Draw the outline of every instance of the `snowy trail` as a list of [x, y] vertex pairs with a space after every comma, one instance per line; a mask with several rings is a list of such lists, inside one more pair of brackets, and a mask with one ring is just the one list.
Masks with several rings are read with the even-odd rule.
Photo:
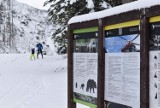
[[55, 106], [59, 108], [66, 108], [67, 104], [67, 95], [66, 90], [67, 92], [66, 65], [66, 60], [65, 60], [60, 56], [45, 56], [43, 60], [41, 58], [35, 61], [30, 61], [29, 59], [29, 55], [25, 54], [23, 55], [0, 55], [0, 87], [0, 108], [53, 108], [53, 106]]
[[[65, 59], [61, 56], [56, 55], [52, 56], [44, 56], [44, 59], [38, 59], [34, 61], [30, 61], [29, 58], [30, 54], [5, 54], [7, 55], [0, 54], [0, 108], [67, 108], [67, 59]], [[78, 104], [77, 103], [77, 108], [88, 108], [88, 107]]]

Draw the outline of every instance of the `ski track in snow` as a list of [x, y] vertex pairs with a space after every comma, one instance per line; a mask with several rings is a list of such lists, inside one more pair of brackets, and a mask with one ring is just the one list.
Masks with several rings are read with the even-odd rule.
[[[1, 54], [0, 57], [0, 108], [67, 108], [67, 59], [65, 59], [61, 56], [56, 55], [50, 56], [44, 56], [44, 60], [40, 57], [34, 61], [29, 61], [30, 54], [7, 54], [5, 55]], [[77, 108], [90, 108], [83, 105], [77, 104]]]

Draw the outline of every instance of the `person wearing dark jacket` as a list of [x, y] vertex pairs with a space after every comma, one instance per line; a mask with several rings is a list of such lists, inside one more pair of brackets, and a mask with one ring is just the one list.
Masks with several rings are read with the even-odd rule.
[[33, 57], [35, 61], [36, 58], [35, 57], [35, 48], [33, 48], [32, 47], [31, 52], [30, 60], [32, 60]]
[[43, 60], [43, 51], [42, 53], [43, 45], [40, 43], [39, 43], [36, 45], [37, 49], [37, 58], [38, 60], [38, 55], [41, 54]]

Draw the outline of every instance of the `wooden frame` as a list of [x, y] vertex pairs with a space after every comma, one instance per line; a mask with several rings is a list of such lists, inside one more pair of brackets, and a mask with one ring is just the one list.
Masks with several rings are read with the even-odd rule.
[[122, 23], [130, 21], [133, 21], [140, 20], [140, 50], [141, 48], [140, 55], [140, 108], [149, 108], [149, 82], [149, 37], [150, 33], [149, 22], [149, 18], [152, 17], [156, 16], [160, 16], [160, 6], [158, 5], [159, 6], [155, 6], [148, 8], [144, 8], [140, 10], [135, 10], [123, 13], [116, 15], [110, 16], [96, 20], [89, 21], [78, 23], [68, 25], [68, 108], [76, 108], [76, 103], [73, 102], [73, 30], [87, 28], [94, 27], [98, 27], [98, 78], [97, 99], [98, 97], [97, 104], [97, 108], [104, 108], [104, 95], [105, 67], [105, 57], [104, 44], [105, 32], [104, 28], [106, 25], [110, 25]]
[[[68, 28], [69, 28], [68, 31], [68, 36], [69, 34], [68, 41], [68, 79], [71, 79], [68, 82], [68, 108], [76, 108], [76, 104], [77, 103], [73, 102], [73, 30], [88, 28], [94, 27], [98, 27], [99, 30], [100, 26], [99, 28], [98, 25], [98, 20], [93, 20], [88, 22], [82, 23], [78, 23], [69, 25]], [[100, 105], [101, 105], [103, 104], [98, 102], [102, 102], [98, 100], [104, 100], [103, 99], [101, 93], [103, 93], [103, 89], [99, 89], [97, 93], [97, 99], [98, 97], [97, 101], [98, 99], [97, 103]], [[102, 80], [104, 79], [100, 77], [96, 78], [98, 79], [98, 84], [99, 85], [99, 83], [102, 84], [101, 82], [103, 82]], [[102, 69], [100, 68], [98, 68], [98, 74], [100, 73], [101, 74], [101, 72], [99, 72], [99, 69]], [[98, 59], [100, 57], [101, 59], [101, 56], [98, 55]], [[101, 75], [97, 75], [99, 76], [103, 76]], [[97, 66], [99, 64], [98, 62]], [[100, 86], [98, 86], [98, 87], [102, 87]], [[99, 36], [99, 31], [98, 34]], [[98, 40], [99, 42], [99, 37]], [[103, 107], [98, 107], [101, 108]], [[98, 51], [99, 53], [99, 50]], [[99, 63], [99, 60], [98, 61]], [[102, 91], [99, 91], [100, 90]], [[99, 99], [100, 98], [102, 99]]]
[[[140, 19], [140, 17], [139, 17], [141, 13], [139, 10], [134, 10], [132, 11], [127, 12], [120, 14], [111, 16], [103, 18], [104, 22], [102, 22], [106, 25], [104, 26], [108, 26], [112, 25], [110, 26], [114, 25], [116, 28], [116, 25], [118, 29], [119, 28], [118, 25], [119, 27], [122, 23], [122, 25], [126, 25], [126, 28], [128, 26], [129, 27], [133, 24], [129, 25], [127, 25], [130, 21], [132, 23], [134, 21], [136, 23], [138, 23]], [[140, 64], [140, 69], [142, 66], [142, 64]], [[140, 74], [143, 73], [142, 71]], [[139, 36], [142, 37], [144, 36]], [[131, 17], [128, 17], [129, 16]], [[140, 23], [139, 24], [140, 26]]]

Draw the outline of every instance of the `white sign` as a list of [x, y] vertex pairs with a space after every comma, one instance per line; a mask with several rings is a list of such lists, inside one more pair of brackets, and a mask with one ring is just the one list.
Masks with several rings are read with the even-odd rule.
[[97, 97], [97, 60], [98, 56], [97, 53], [73, 53], [73, 72], [74, 76], [73, 77], [74, 81], [72, 82], [74, 82], [73, 89], [74, 92], [85, 95], [95, 97]]
[[130, 53], [106, 53], [105, 58], [106, 56], [105, 77], [105, 100], [112, 102], [118, 103], [124, 105], [129, 106], [133, 108], [140, 108], [140, 53], [138, 52], [134, 52]]
[[149, 89], [150, 93], [150, 108], [160, 108], [160, 51], [150, 51], [150, 63], [149, 61], [150, 65], [149, 63], [150, 67], [150, 76], [149, 74], [150, 78], [150, 91]]

